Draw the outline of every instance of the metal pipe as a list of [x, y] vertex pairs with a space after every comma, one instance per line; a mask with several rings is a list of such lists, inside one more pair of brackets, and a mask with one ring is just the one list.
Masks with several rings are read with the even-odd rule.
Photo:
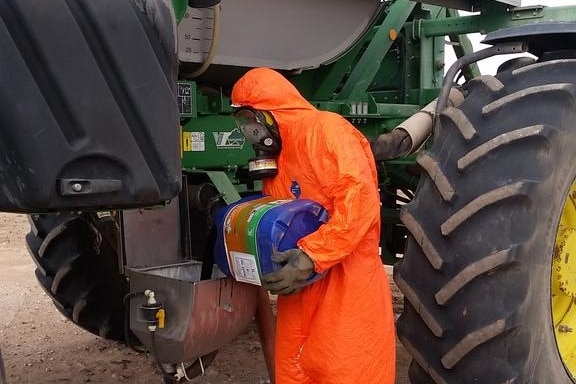
[[[432, 134], [434, 118], [436, 111], [438, 99], [436, 99], [431, 102], [395, 128], [396, 129], [404, 130], [410, 137], [411, 141], [409, 150], [405, 155], [413, 153], [417, 151], [430, 136]], [[453, 107], [458, 107], [464, 102], [464, 96], [462, 92], [456, 88], [451, 88], [449, 94], [447, 103]]]
[[[390, 132], [381, 135], [371, 142], [371, 146], [375, 159], [379, 161], [388, 160], [411, 154], [417, 151], [431, 135], [433, 131], [434, 118], [436, 111], [438, 99], [437, 98], [415, 113], [403, 122], [397, 126]], [[448, 102], [451, 106], [456, 107], [460, 105], [464, 100], [464, 95], [457, 88], [452, 88], [449, 93]]]

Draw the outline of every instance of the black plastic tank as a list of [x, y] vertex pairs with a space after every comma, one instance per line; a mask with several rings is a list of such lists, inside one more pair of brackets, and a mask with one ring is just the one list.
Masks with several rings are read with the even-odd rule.
[[73, 209], [131, 208], [158, 204], [175, 197], [181, 188], [181, 173], [179, 119], [176, 93], [177, 67], [175, 20], [169, 2], [150, 0], [84, 0], [66, 1], [8, 0], [0, 3], [0, 211], [31, 213]]

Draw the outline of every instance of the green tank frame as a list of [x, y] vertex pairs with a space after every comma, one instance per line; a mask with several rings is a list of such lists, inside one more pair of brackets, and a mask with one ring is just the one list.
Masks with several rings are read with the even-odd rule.
[[[368, 137], [375, 137], [392, 129], [439, 95], [446, 66], [444, 59], [445, 49], [452, 44], [457, 58], [472, 52], [472, 45], [466, 35], [470, 33], [486, 33], [504, 28], [548, 20], [563, 21], [576, 21], [576, 7], [537, 7], [513, 8], [508, 4], [492, 1], [482, 1], [464, 4], [463, 8], [478, 10], [473, 14], [459, 17], [459, 11], [441, 6], [402, 0], [385, 3], [366, 34], [337, 60], [329, 64], [294, 74], [285, 73], [307, 99], [319, 109], [338, 113], [345, 117]], [[182, 120], [182, 158], [184, 170], [198, 172], [223, 172], [237, 191], [258, 190], [259, 186], [247, 180], [245, 170], [252, 151], [235, 128], [228, 93], [224, 90], [205, 92], [197, 81], [182, 79], [179, 85], [179, 98]], [[398, 217], [399, 206], [404, 196], [410, 198], [418, 182], [418, 174], [414, 156], [378, 163], [379, 179], [383, 202], [382, 215], [382, 254], [385, 264], [392, 264], [397, 260], [395, 255], [401, 253], [405, 233]], [[462, 71], [467, 81], [481, 74], [475, 62]], [[177, 18], [181, 19], [186, 11], [186, 0], [173, 0]], [[220, 189], [232, 188], [221, 182]], [[451, 44], [444, 43], [447, 37]]]

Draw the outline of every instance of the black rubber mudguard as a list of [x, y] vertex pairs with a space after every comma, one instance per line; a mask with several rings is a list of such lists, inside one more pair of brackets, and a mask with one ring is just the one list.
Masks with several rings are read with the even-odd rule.
[[173, 12], [166, 2], [158, 0], [6, 0], [0, 3], [0, 153], [0, 210], [16, 212], [42, 212], [70, 209], [126, 208], [154, 204], [173, 198], [180, 189], [179, 117], [176, 99], [177, 69], [175, 26]]

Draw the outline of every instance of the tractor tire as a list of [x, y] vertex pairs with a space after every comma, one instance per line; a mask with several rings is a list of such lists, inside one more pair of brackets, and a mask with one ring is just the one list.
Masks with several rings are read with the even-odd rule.
[[50, 214], [47, 215], [30, 216], [31, 230], [26, 237], [29, 252], [37, 265], [36, 276], [40, 284], [63, 315], [85, 330], [105, 338], [122, 341], [125, 339], [123, 298], [129, 292], [129, 284], [120, 273], [116, 239], [117, 229], [115, 220], [109, 216], [99, 217], [94, 214], [73, 215], [69, 214]]
[[[115, 219], [108, 215], [100, 217], [96, 214], [45, 214], [29, 216], [31, 230], [26, 237], [28, 249], [37, 267], [35, 272], [39, 283], [54, 303], [57, 309], [67, 318], [85, 330], [101, 337], [126, 343], [136, 350], [141, 347], [127, 328], [128, 322], [124, 299], [129, 292], [129, 284], [125, 277], [120, 273], [118, 245], [119, 228]], [[202, 363], [198, 360], [186, 365], [186, 374], [190, 378], [203, 374], [203, 370], [211, 365], [218, 351], [214, 351], [202, 357]]]
[[[398, 337], [414, 359], [408, 373], [413, 384], [574, 383], [574, 359], [559, 346], [560, 337], [576, 338], [569, 333], [576, 324], [563, 324], [574, 314], [568, 309], [556, 308], [557, 294], [567, 295], [570, 309], [576, 295], [576, 281], [567, 263], [557, 261], [559, 224], [564, 219], [565, 209], [576, 201], [574, 182], [576, 171], [576, 59], [559, 59], [536, 63], [490, 76], [480, 76], [463, 86], [467, 97], [459, 108], [449, 107], [442, 111], [431, 147], [416, 158], [423, 172], [414, 199], [402, 208], [400, 217], [410, 233], [403, 258], [395, 267], [394, 280], [404, 294], [404, 311], [397, 321]], [[562, 289], [558, 289], [559, 269], [563, 273]]]

